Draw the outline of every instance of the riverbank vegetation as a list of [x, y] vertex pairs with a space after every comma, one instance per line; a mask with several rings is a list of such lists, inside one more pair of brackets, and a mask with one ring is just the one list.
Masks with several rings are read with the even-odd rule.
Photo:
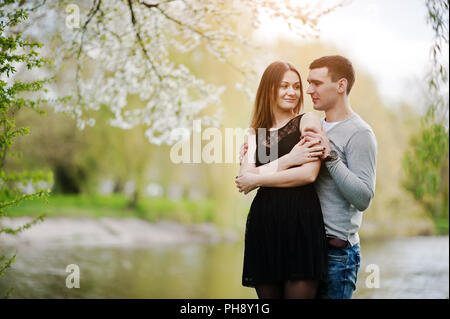
[[201, 201], [184, 199], [176, 200], [168, 198], [149, 198], [141, 199], [137, 206], [130, 206], [130, 201], [128, 197], [122, 194], [102, 195], [86, 195], [54, 194], [46, 200], [38, 200], [26, 202], [19, 206], [10, 209], [8, 217], [17, 217], [32, 216], [39, 212], [45, 213], [45, 217], [52, 218], [62, 217], [81, 218], [87, 217], [92, 218], [110, 217], [115, 218], [140, 218], [148, 221], [155, 222], [161, 220], [168, 219], [188, 224], [193, 223], [212, 222], [214, 213], [214, 202], [206, 199]]

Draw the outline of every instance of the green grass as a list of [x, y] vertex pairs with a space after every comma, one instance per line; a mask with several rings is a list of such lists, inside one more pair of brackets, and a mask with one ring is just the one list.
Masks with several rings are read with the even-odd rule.
[[135, 209], [128, 207], [129, 201], [127, 197], [119, 194], [107, 195], [66, 195], [54, 194], [49, 196], [48, 203], [43, 200], [24, 201], [19, 206], [8, 209], [7, 216], [12, 217], [35, 216], [40, 213], [45, 213], [46, 217], [89, 217], [93, 218], [110, 217], [121, 218], [134, 217], [148, 220], [153, 222], [162, 219], [170, 219], [185, 223], [213, 222], [214, 204], [211, 200], [194, 201], [185, 199], [177, 200], [172, 200], [168, 198], [146, 198], [141, 200]]
[[441, 218], [439, 219], [434, 219], [434, 222], [436, 233], [440, 235], [448, 234], [449, 232], [449, 219], [447, 218]]

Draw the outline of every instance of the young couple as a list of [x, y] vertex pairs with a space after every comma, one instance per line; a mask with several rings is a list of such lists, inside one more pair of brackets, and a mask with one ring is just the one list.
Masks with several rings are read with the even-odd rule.
[[241, 168], [235, 182], [240, 192], [247, 194], [258, 187], [247, 218], [242, 284], [248, 287], [254, 287], [259, 298], [331, 298], [336, 299], [351, 298], [356, 286], [357, 275], [360, 265], [360, 251], [358, 231], [362, 220], [362, 212], [367, 209], [374, 195], [375, 185], [377, 142], [371, 127], [352, 110], [349, 101], [349, 94], [356, 78], [351, 61], [341, 56], [326, 56], [315, 60], [309, 66], [307, 94], [311, 96], [315, 110], [325, 111], [325, 118], [321, 120], [315, 113], [302, 113], [303, 101], [303, 88], [300, 73], [291, 63], [275, 62], [268, 66], [263, 75], [257, 93], [251, 123], [251, 133], [247, 142], [241, 148]]

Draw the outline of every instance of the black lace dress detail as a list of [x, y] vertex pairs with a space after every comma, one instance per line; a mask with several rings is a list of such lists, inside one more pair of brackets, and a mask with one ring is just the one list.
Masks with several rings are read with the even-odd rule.
[[266, 131], [264, 135], [266, 136], [265, 140], [264, 141], [264, 137], [260, 135], [262, 145], [269, 147], [275, 143], [277, 143], [282, 139], [288, 135], [294, 133], [299, 132], [299, 125], [301, 118], [303, 114], [295, 117], [282, 127], [278, 129], [272, 130], [264, 130]]
[[[242, 281], [243, 286], [254, 287], [259, 284], [279, 284], [289, 280], [304, 280], [309, 279], [327, 281], [327, 244], [322, 214], [319, 201], [313, 183], [304, 186], [294, 187], [260, 187], [251, 205], [246, 224], [244, 257]], [[299, 142], [301, 135], [299, 129], [303, 114], [295, 117], [280, 129], [268, 131], [264, 135], [257, 131], [256, 167], [267, 163], [267, 154], [271, 161], [289, 153], [293, 146]], [[276, 146], [278, 153], [273, 157], [271, 151]]]

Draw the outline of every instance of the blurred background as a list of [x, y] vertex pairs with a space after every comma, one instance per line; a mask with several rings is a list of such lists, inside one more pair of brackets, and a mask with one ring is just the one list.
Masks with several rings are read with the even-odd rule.
[[[387, 1], [321, 1], [315, 8], [301, 1], [283, 1], [266, 7], [261, 1], [249, 1], [245, 6], [233, 1], [139, 1], [93, 1], [19, 1], [2, 5], [10, 10], [32, 8], [22, 30], [24, 37], [44, 44], [39, 53], [55, 61], [51, 67], [32, 70], [20, 67], [7, 82], [57, 74], [58, 78], [50, 87], [47, 97], [73, 96], [67, 103], [42, 103], [44, 115], [23, 107], [14, 112], [16, 127], [29, 127], [29, 134], [17, 137], [8, 151], [22, 154], [6, 158], [1, 172], [41, 172], [41, 178], [25, 178], [11, 187], [3, 174], [1, 187], [19, 189], [18, 196], [35, 193], [43, 187], [51, 191], [48, 195], [5, 207], [0, 223], [1, 227], [16, 229], [44, 213], [45, 219], [14, 235], [6, 231], [0, 233], [0, 247], [5, 257], [18, 254], [0, 279], [0, 294], [16, 298], [257, 298], [254, 290], [241, 286], [245, 222], [255, 191], [245, 196], [236, 190], [234, 178], [239, 168], [238, 163], [172, 163], [165, 132], [182, 125], [171, 121], [188, 109], [192, 112], [184, 118], [189, 125], [193, 119], [221, 114], [213, 124], [225, 135], [225, 128], [248, 128], [253, 105], [253, 95], [265, 66], [276, 60], [290, 61], [300, 69], [305, 88], [309, 63], [323, 55], [342, 54], [352, 61], [356, 70], [356, 82], [350, 96], [351, 106], [373, 129], [378, 141], [376, 196], [364, 216], [360, 231], [362, 262], [355, 298], [449, 298], [448, 119], [448, 1], [405, 0]], [[171, 105], [174, 96], [164, 99], [156, 93], [143, 98], [139, 89], [165, 90], [166, 60], [186, 67], [193, 76], [187, 83], [200, 80], [198, 87], [224, 87], [223, 93], [211, 89], [206, 94], [221, 96], [203, 108], [199, 106], [207, 97], [191, 92], [193, 106], [180, 103], [176, 111]], [[148, 110], [153, 95], [160, 105], [154, 116], [167, 123], [161, 142], [148, 132], [157, 121], [147, 121], [143, 111], [138, 120], [125, 117], [133, 110]], [[80, 268], [80, 288], [66, 288], [66, 266], [74, 263]], [[125, 23], [120, 14], [126, 15], [130, 33], [122, 35], [101, 25]], [[123, 87], [122, 106], [123, 122], [118, 121], [117, 100], [109, 96]], [[154, 61], [162, 80], [152, 71], [139, 67], [146, 57]], [[120, 70], [137, 68], [137, 84]], [[184, 84], [176, 79], [167, 94], [181, 92]], [[222, 160], [229, 151], [235, 158], [240, 144], [224, 147]], [[172, 39], [191, 47], [184, 50], [164, 43]], [[305, 96], [304, 112], [313, 111], [309, 97]], [[375, 287], [373, 266], [378, 267], [379, 285]], [[77, 9], [80, 15], [79, 28], [71, 17]], [[182, 15], [189, 9], [200, 17]], [[300, 21], [300, 28], [293, 30], [292, 21]], [[242, 13], [242, 17], [233, 16], [230, 8]], [[159, 47], [154, 44], [155, 35], [160, 35]], [[118, 52], [128, 48], [120, 60]], [[235, 39], [231, 32], [248, 40]], [[12, 200], [5, 192], [2, 201]], [[173, 71], [172, 78], [184, 77]], [[296, 6], [304, 9], [296, 16]], [[2, 37], [15, 31], [4, 30]], [[227, 55], [223, 48], [228, 48], [233, 52]], [[215, 14], [222, 20], [214, 23]]]

